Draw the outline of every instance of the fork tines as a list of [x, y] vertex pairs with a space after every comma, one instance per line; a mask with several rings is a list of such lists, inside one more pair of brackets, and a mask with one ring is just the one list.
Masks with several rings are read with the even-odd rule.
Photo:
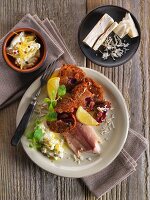
[[55, 63], [56, 63], [57, 60], [53, 61], [50, 65], [47, 66], [41, 78], [41, 84], [43, 84], [46, 80], [47, 82], [48, 77], [51, 76], [54, 71], [56, 67]]

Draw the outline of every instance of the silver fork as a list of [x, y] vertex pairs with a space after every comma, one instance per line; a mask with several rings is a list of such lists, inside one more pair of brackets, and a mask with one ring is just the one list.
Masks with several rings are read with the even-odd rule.
[[41, 90], [42, 86], [47, 82], [48, 77], [50, 77], [54, 71], [56, 67], [55, 63], [56, 63], [57, 60], [51, 63], [51, 64], [47, 66], [40, 79], [40, 85], [34, 93], [31, 98], [31, 101], [24, 114], [19, 124], [16, 129], [15, 133], [11, 140], [11, 145], [16, 146], [17, 146], [20, 141], [21, 138], [27, 126], [32, 113], [33, 113], [33, 111], [37, 102], [37, 98], [39, 97]]

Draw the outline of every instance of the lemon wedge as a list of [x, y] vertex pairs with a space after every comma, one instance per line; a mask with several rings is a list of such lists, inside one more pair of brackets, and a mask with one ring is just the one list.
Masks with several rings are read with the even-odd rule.
[[100, 124], [87, 112], [87, 111], [82, 108], [82, 106], [79, 106], [79, 107], [76, 113], [76, 116], [79, 122], [80, 122], [87, 125], [96, 126]]
[[59, 72], [59, 70], [55, 70], [52, 75], [51, 78], [56, 77], [58, 76]]
[[54, 78], [50, 78], [47, 83], [47, 89], [48, 95], [51, 100], [55, 100], [56, 99], [57, 91], [58, 91], [60, 78], [58, 77], [52, 77]]

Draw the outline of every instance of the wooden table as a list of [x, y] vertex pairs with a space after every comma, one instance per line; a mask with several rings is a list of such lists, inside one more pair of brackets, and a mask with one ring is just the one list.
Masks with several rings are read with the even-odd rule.
[[[150, 44], [149, 39], [150, 23], [148, 22], [150, 13], [149, 0], [84, 0], [25, 0], [21, 1], [13, 0], [1, 0], [0, 7], [0, 19], [1, 23], [0, 34], [1, 37], [8, 32], [11, 27], [27, 13], [36, 14], [42, 19], [46, 17], [55, 21], [78, 64], [82, 66], [89, 67], [101, 72], [111, 79], [122, 92], [128, 106], [131, 120], [130, 126], [147, 138], [149, 138], [149, 69], [150, 59], [149, 50]], [[0, 200], [56, 200], [92, 200], [96, 199], [79, 179], [63, 178], [49, 173], [41, 169], [32, 162], [26, 155], [21, 146], [14, 148], [10, 146], [10, 141], [15, 129], [15, 121], [16, 113], [19, 101], [16, 102], [0, 112]], [[77, 41], [77, 33], [80, 22], [87, 12], [98, 6], [104, 5], [106, 4], [112, 4], [122, 6], [130, 10], [136, 17], [140, 24], [142, 32], [142, 37], [140, 46], [135, 56], [126, 64], [118, 68], [108, 69], [97, 66], [86, 60], [79, 49]], [[149, 169], [149, 151], [147, 151], [138, 162], [137, 171], [134, 173], [127, 179], [100, 198], [102, 200], [150, 200]]]

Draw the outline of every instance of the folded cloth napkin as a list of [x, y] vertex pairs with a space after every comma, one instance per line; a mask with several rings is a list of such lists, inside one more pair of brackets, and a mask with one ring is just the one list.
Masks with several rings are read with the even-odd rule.
[[[118, 156], [111, 164], [101, 171], [93, 175], [86, 177], [82, 178], [83, 181], [92, 193], [97, 197], [99, 197], [106, 192], [112, 188], [126, 178], [132, 173], [136, 170], [137, 162], [141, 155], [145, 150], [147, 148], [148, 144], [147, 140], [141, 135], [131, 129], [130, 128], [126, 142], [122, 150]], [[44, 64], [42, 70], [43, 72], [44, 67], [48, 64], [54, 60], [59, 59], [57, 64], [59, 68], [63, 63], [76, 63], [72, 56], [67, 47], [54, 22], [51, 20], [46, 19], [42, 22], [36, 15], [32, 17], [32, 16], [28, 14], [12, 29], [19, 27], [31, 27], [40, 31], [41, 33], [46, 39], [48, 46], [48, 55], [49, 55]], [[41, 69], [31, 75], [32, 76], [19, 74], [7, 67], [0, 52], [0, 62], [1, 72], [0, 87], [0, 91], [4, 90], [0, 98], [0, 102], [1, 108], [7, 105], [17, 98], [23, 94], [25, 88], [36, 78], [41, 74]], [[0, 42], [1, 48], [4, 38]]]
[[136, 169], [137, 163], [136, 161], [140, 158], [141, 154], [145, 151], [148, 145], [148, 141], [142, 136], [136, 132], [131, 129], [130, 128], [128, 135], [125, 145], [118, 157], [107, 167], [101, 171], [93, 175], [86, 177], [82, 178], [82, 179], [91, 192], [98, 198], [105, 193], [111, 189], [119, 183], [125, 179], [132, 173], [137, 170]]

